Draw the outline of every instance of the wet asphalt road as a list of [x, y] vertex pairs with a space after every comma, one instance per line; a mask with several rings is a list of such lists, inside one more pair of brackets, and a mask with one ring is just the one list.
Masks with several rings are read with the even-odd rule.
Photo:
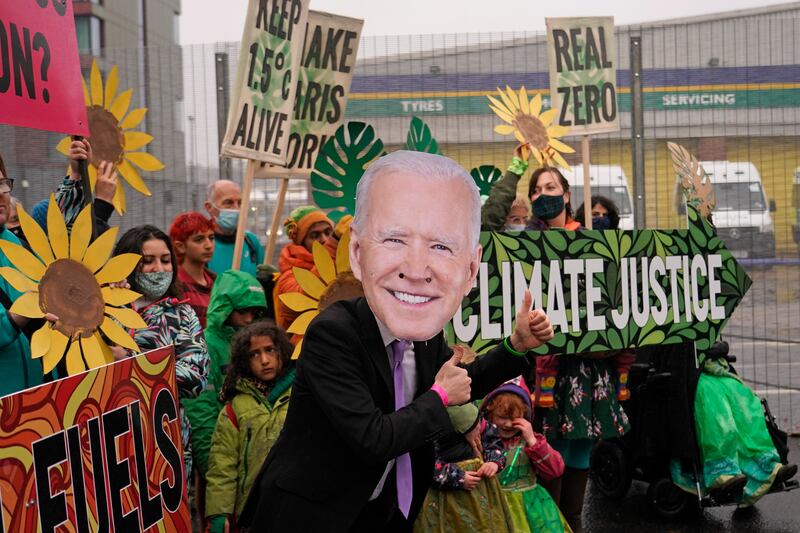
[[[583, 515], [585, 533], [656, 533], [711, 533], [720, 532], [791, 533], [800, 532], [800, 489], [792, 491], [767, 495], [758, 502], [754, 508], [737, 510], [734, 506], [708, 508], [674, 521], [668, 521], [658, 518], [649, 510], [646, 495], [646, 484], [635, 481], [627, 496], [621, 501], [610, 500], [593, 490], [589, 481]], [[800, 462], [800, 438], [790, 438], [789, 462]]]

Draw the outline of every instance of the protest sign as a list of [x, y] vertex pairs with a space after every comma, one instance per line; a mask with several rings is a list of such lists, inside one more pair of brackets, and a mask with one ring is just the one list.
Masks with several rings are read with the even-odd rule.
[[309, 0], [250, 0], [245, 22], [234, 90], [228, 115], [227, 129], [222, 144], [221, 155], [277, 164], [285, 164], [299, 69], [308, 13]]
[[0, 3], [0, 123], [84, 136], [89, 134], [71, 0], [15, 0]]
[[4, 397], [0, 401], [0, 500], [2, 510], [0, 532], [108, 531], [131, 532], [152, 530], [182, 532], [191, 532], [183, 454], [173, 347], [166, 347]]
[[551, 107], [559, 110], [557, 124], [570, 128], [570, 134], [589, 134], [619, 131], [619, 121], [616, 92], [616, 49], [613, 17], [586, 18], [546, 18]]
[[555, 338], [535, 351], [544, 354], [570, 354], [693, 341], [703, 350], [713, 343], [752, 283], [708, 222], [690, 205], [688, 230], [591, 231], [569, 232], [565, 231], [481, 233], [483, 255], [476, 287], [464, 300], [449, 329], [448, 341], [469, 344], [479, 354], [512, 333], [512, 322], [526, 288], [531, 290], [534, 308], [544, 309], [554, 326]]
[[357, 55], [363, 20], [356, 19], [312, 10], [309, 14], [302, 60], [299, 68], [293, 118], [288, 143], [287, 163], [283, 166], [261, 165], [256, 171], [255, 178], [289, 177], [309, 177], [317, 155], [328, 138], [332, 135], [343, 120]]

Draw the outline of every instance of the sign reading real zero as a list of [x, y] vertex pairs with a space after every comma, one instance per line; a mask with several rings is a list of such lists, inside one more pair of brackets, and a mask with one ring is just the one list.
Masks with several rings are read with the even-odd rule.
[[89, 135], [89, 130], [86, 115], [72, 5], [72, 0], [11, 0], [0, 2], [0, 123], [77, 135]]
[[221, 155], [284, 165], [287, 159], [287, 151], [297, 84], [298, 71], [304, 42], [309, 0], [250, 0], [245, 23], [233, 95], [228, 115], [228, 124], [221, 151]]
[[101, 531], [133, 532], [152, 531], [191, 532], [184, 465], [173, 347], [167, 347], [0, 398], [0, 533], [75, 531], [79, 533]]
[[619, 131], [619, 125], [616, 83], [616, 49], [613, 17], [578, 18], [546, 18], [550, 87], [553, 107], [559, 109], [558, 124], [570, 128], [570, 134], [588, 134]]

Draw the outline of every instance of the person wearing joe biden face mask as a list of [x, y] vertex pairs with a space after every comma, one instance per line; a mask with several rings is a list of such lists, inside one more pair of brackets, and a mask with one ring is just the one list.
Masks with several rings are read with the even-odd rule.
[[553, 338], [550, 322], [541, 310], [532, 311], [529, 291], [517, 313], [515, 333], [474, 362], [464, 365], [446, 344], [442, 330], [475, 282], [482, 251], [479, 244], [480, 197], [473, 180], [456, 162], [439, 155], [398, 150], [373, 162], [357, 185], [355, 217], [351, 228], [350, 257], [353, 274], [363, 283], [365, 297], [334, 303], [319, 314], [306, 331], [297, 367], [297, 376], [282, 434], [268, 455], [238, 525], [271, 532], [306, 531], [410, 531], [431, 481], [435, 455], [433, 440], [454, 430], [445, 408], [481, 397], [506, 380], [531, 370], [529, 351]]
[[[219, 180], [209, 185], [207, 193], [207, 199], [204, 204], [205, 209], [216, 224], [214, 255], [206, 267], [217, 275], [231, 268], [237, 228], [239, 219], [239, 213], [242, 201], [242, 194], [239, 185], [229, 180]], [[264, 262], [264, 249], [256, 235], [246, 230], [243, 245], [240, 270], [256, 276], [258, 266]]]

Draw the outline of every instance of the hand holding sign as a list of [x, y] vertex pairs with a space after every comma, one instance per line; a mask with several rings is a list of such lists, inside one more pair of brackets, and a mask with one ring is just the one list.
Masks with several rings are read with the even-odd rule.
[[524, 352], [537, 348], [552, 339], [554, 334], [550, 321], [546, 315], [542, 310], [531, 310], [532, 298], [530, 290], [526, 290], [524, 294], [522, 302], [516, 314], [516, 328], [510, 339], [511, 346], [515, 351]]

